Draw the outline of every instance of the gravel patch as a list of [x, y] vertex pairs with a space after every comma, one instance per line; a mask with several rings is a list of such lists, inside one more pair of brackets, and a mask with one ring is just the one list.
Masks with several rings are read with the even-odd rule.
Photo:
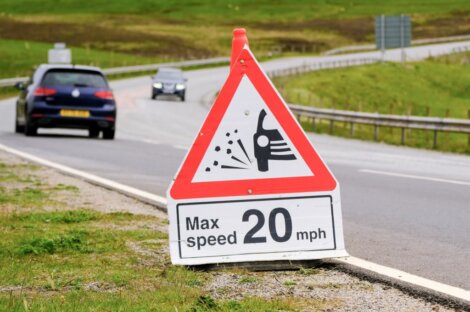
[[[52, 186], [59, 185], [72, 186], [78, 188], [78, 192], [62, 191], [57, 191], [54, 197], [55, 200], [67, 203], [62, 209], [69, 209], [84, 208], [91, 209], [106, 213], [119, 212], [126, 212], [141, 215], [149, 215], [165, 219], [167, 218], [166, 214], [152, 206], [116, 192], [100, 187], [91, 184], [85, 181], [62, 174], [50, 168], [39, 166], [38, 169], [31, 173], [44, 184], [48, 184]], [[31, 164], [16, 156], [0, 151], [0, 163], [4, 163], [16, 165]], [[58, 207], [43, 207], [46, 209], [56, 210]]]
[[[256, 296], [268, 299], [285, 298], [326, 300], [337, 303], [332, 311], [452, 311], [456, 311], [437, 304], [427, 302], [422, 299], [412, 297], [397, 289], [378, 283], [368, 282], [338, 271], [327, 269], [315, 269], [316, 273], [310, 274], [301, 274], [302, 271], [262, 272], [240, 274], [225, 272], [214, 273], [212, 282], [206, 288], [215, 299], [240, 299], [251, 296]], [[303, 311], [316, 311], [307, 308]]]

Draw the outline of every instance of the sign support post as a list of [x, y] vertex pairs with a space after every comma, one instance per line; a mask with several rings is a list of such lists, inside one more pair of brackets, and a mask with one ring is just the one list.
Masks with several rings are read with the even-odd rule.
[[405, 21], [403, 13], [400, 17], [400, 36], [401, 54], [401, 62], [404, 63], [406, 62], [405, 45], [404, 39], [405, 33], [404, 31], [405, 25], [404, 26]]
[[385, 60], [385, 16], [383, 15], [381, 15], [381, 50], [382, 62], [386, 61]]

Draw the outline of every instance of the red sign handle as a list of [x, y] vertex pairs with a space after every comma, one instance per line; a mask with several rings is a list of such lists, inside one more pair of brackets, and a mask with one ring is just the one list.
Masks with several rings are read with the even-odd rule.
[[232, 68], [239, 55], [245, 44], [248, 45], [248, 40], [246, 34], [246, 30], [243, 28], [237, 28], [233, 30], [232, 48], [231, 61], [231, 68]]

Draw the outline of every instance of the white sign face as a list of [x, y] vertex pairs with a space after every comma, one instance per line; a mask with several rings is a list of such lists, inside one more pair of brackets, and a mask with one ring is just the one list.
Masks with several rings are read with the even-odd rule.
[[[272, 114], [268, 107], [247, 76], [244, 75], [234, 96], [194, 177], [193, 182], [236, 180], [263, 178], [272, 178], [310, 176], [314, 175], [308, 167], [287, 135]], [[267, 170], [260, 170], [258, 151], [262, 151], [267, 148], [270, 152]]]
[[275, 253], [293, 250], [300, 251], [313, 251], [336, 250], [332, 196], [313, 196], [311, 197], [303, 197], [216, 202], [177, 204], [178, 226], [178, 236], [180, 258], [218, 257], [245, 254]]

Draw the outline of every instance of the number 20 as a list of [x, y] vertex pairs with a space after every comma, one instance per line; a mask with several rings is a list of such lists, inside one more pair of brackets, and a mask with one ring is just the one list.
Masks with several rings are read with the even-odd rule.
[[[291, 217], [287, 209], [279, 207], [272, 210], [269, 216], [269, 229], [272, 239], [277, 242], [285, 242], [291, 238], [292, 232], [292, 222]], [[265, 222], [265, 218], [263, 214], [260, 210], [254, 209], [249, 209], [243, 214], [242, 219], [243, 222], [248, 222], [251, 215], [257, 216], [257, 222], [253, 228], [248, 231], [244, 239], [244, 244], [251, 243], [266, 243], [266, 237], [262, 236], [254, 237], [255, 234], [263, 227]], [[277, 232], [276, 225], [276, 216], [281, 213], [284, 218], [285, 226], [285, 232], [283, 236], [279, 236]]]

